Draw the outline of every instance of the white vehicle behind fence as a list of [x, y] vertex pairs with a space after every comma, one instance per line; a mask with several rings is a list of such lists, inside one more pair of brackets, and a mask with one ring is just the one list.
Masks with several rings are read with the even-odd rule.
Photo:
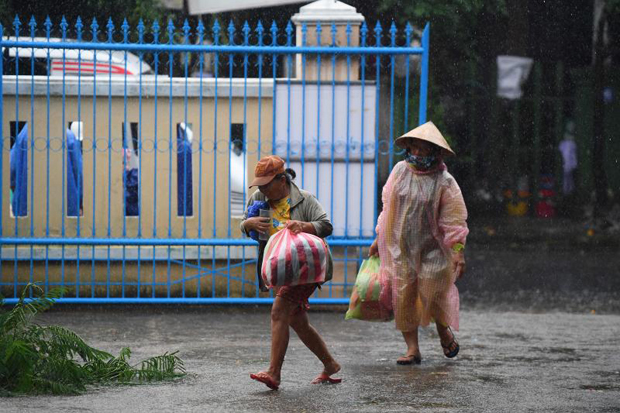
[[[131, 52], [102, 50], [44, 48], [20, 47], [6, 47], [2, 46], [3, 75], [45, 75], [56, 76], [60, 75], [85, 76], [101, 75], [108, 76], [137, 76], [141, 74], [152, 74], [153, 70], [147, 63]], [[59, 38], [33, 37], [4, 37], [3, 41], [58, 43], [64, 41]], [[65, 39], [64, 42], [75, 42], [75, 40]], [[34, 59], [34, 72], [32, 65]]]

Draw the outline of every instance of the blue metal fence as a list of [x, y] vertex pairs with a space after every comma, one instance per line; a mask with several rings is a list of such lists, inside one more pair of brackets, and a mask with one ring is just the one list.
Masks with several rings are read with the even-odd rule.
[[296, 28], [289, 22], [283, 31], [274, 22], [268, 30], [260, 23], [252, 30], [246, 22], [238, 33], [232, 21], [224, 31], [217, 22], [208, 29], [200, 23], [193, 29], [186, 23], [178, 30], [170, 21], [164, 29], [156, 21], [148, 28], [141, 22], [133, 31], [125, 21], [118, 32], [110, 19], [103, 34], [95, 19], [87, 29], [79, 18], [72, 28], [64, 19], [57, 28], [48, 20], [40, 27], [32, 18], [25, 30], [17, 17], [11, 30], [1, 27], [0, 139], [0, 291], [12, 304], [28, 282], [71, 288], [60, 302], [221, 303], [270, 303], [272, 296], [258, 291], [255, 270], [256, 242], [241, 235], [237, 225], [249, 195], [247, 185], [258, 159], [271, 152], [282, 156], [297, 172], [299, 186], [315, 194], [329, 214], [336, 230], [328, 240], [335, 258], [335, 277], [311, 301], [317, 303], [346, 303], [366, 246], [373, 241], [381, 186], [396, 159], [394, 137], [409, 129], [417, 105], [418, 123], [426, 122], [429, 45], [429, 25], [417, 35], [409, 23], [401, 32], [393, 23], [386, 34], [380, 24], [302, 24]]

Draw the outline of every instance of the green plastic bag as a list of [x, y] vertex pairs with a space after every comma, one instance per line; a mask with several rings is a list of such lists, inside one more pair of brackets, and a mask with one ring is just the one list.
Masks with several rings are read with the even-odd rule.
[[380, 259], [375, 256], [363, 261], [357, 276], [355, 284], [351, 296], [348, 310], [345, 316], [345, 320], [352, 319], [358, 319], [368, 321], [389, 321], [393, 319], [393, 313], [385, 308], [379, 300], [381, 292], [381, 285], [379, 275], [380, 263]]

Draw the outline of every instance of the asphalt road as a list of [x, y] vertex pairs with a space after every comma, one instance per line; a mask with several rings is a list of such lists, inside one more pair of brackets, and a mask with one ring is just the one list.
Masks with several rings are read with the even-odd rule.
[[416, 411], [449, 412], [548, 411], [561, 412], [620, 411], [620, 358], [617, 339], [620, 333], [620, 315], [556, 312], [508, 312], [474, 309], [462, 311], [461, 331], [458, 335], [462, 349], [457, 359], [447, 360], [442, 354], [434, 328], [423, 329], [420, 337], [423, 360], [421, 366], [397, 366], [395, 360], [404, 350], [402, 339], [391, 323], [372, 323], [343, 320], [343, 311], [311, 311], [310, 317], [343, 367], [340, 385], [311, 385], [310, 381], [321, 370], [321, 365], [296, 337], [292, 335], [279, 391], [270, 391], [263, 385], [249, 379], [248, 374], [267, 367], [269, 354], [269, 312], [264, 306], [240, 309], [204, 307], [110, 307], [102, 308], [67, 308], [42, 315], [41, 322], [59, 324], [75, 330], [92, 345], [117, 354], [122, 347], [131, 347], [134, 361], [168, 351], [179, 351], [189, 374], [178, 381], [145, 385], [95, 388], [82, 396], [46, 396], [0, 399], [0, 411], [13, 412], [160, 412], [393, 412]]

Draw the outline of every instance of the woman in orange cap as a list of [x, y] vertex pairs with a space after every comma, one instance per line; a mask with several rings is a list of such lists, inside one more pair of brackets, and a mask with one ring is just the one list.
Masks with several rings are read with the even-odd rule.
[[407, 347], [405, 355], [397, 359], [398, 364], [420, 364], [421, 358], [418, 341], [418, 328], [429, 324], [431, 320], [435, 321], [444, 355], [449, 358], [456, 357], [460, 348], [451, 329], [458, 331], [459, 323], [459, 297], [455, 282], [466, 271], [463, 250], [468, 232], [466, 221], [467, 212], [460, 188], [451, 174], [447, 170], [442, 158], [455, 154], [432, 121], [428, 122], [398, 138], [395, 143], [406, 150], [405, 159], [395, 165], [383, 189], [383, 210], [379, 216], [376, 230], [377, 236], [369, 251], [370, 256], [379, 255], [381, 259], [380, 275], [383, 285], [381, 299], [385, 306], [393, 309], [396, 327], [403, 334]]
[[[256, 201], [268, 201], [272, 217], [267, 220], [263, 217], [247, 217], [247, 209], [241, 224], [241, 230], [247, 234], [252, 230], [272, 235], [286, 227], [294, 233], [306, 232], [324, 238], [332, 233], [332, 225], [318, 200], [310, 193], [298, 188], [293, 182], [296, 173], [291, 169], [285, 169], [285, 161], [277, 156], [267, 156], [260, 160], [255, 169], [255, 178], [249, 187], [258, 186], [258, 190], [250, 197], [248, 208]], [[271, 312], [271, 330], [272, 334], [270, 367], [265, 371], [249, 375], [253, 379], [261, 382], [277, 391], [281, 380], [281, 370], [289, 340], [289, 327], [293, 328], [303, 343], [317, 356], [324, 366], [323, 371], [314, 379], [313, 383], [337, 383], [341, 380], [330, 377], [340, 370], [340, 366], [331, 355], [325, 343], [314, 327], [309, 324], [307, 313], [308, 299], [319, 285], [317, 283], [292, 286], [276, 287], [276, 295]], [[259, 241], [259, 255], [257, 269], [259, 275], [266, 241]]]

